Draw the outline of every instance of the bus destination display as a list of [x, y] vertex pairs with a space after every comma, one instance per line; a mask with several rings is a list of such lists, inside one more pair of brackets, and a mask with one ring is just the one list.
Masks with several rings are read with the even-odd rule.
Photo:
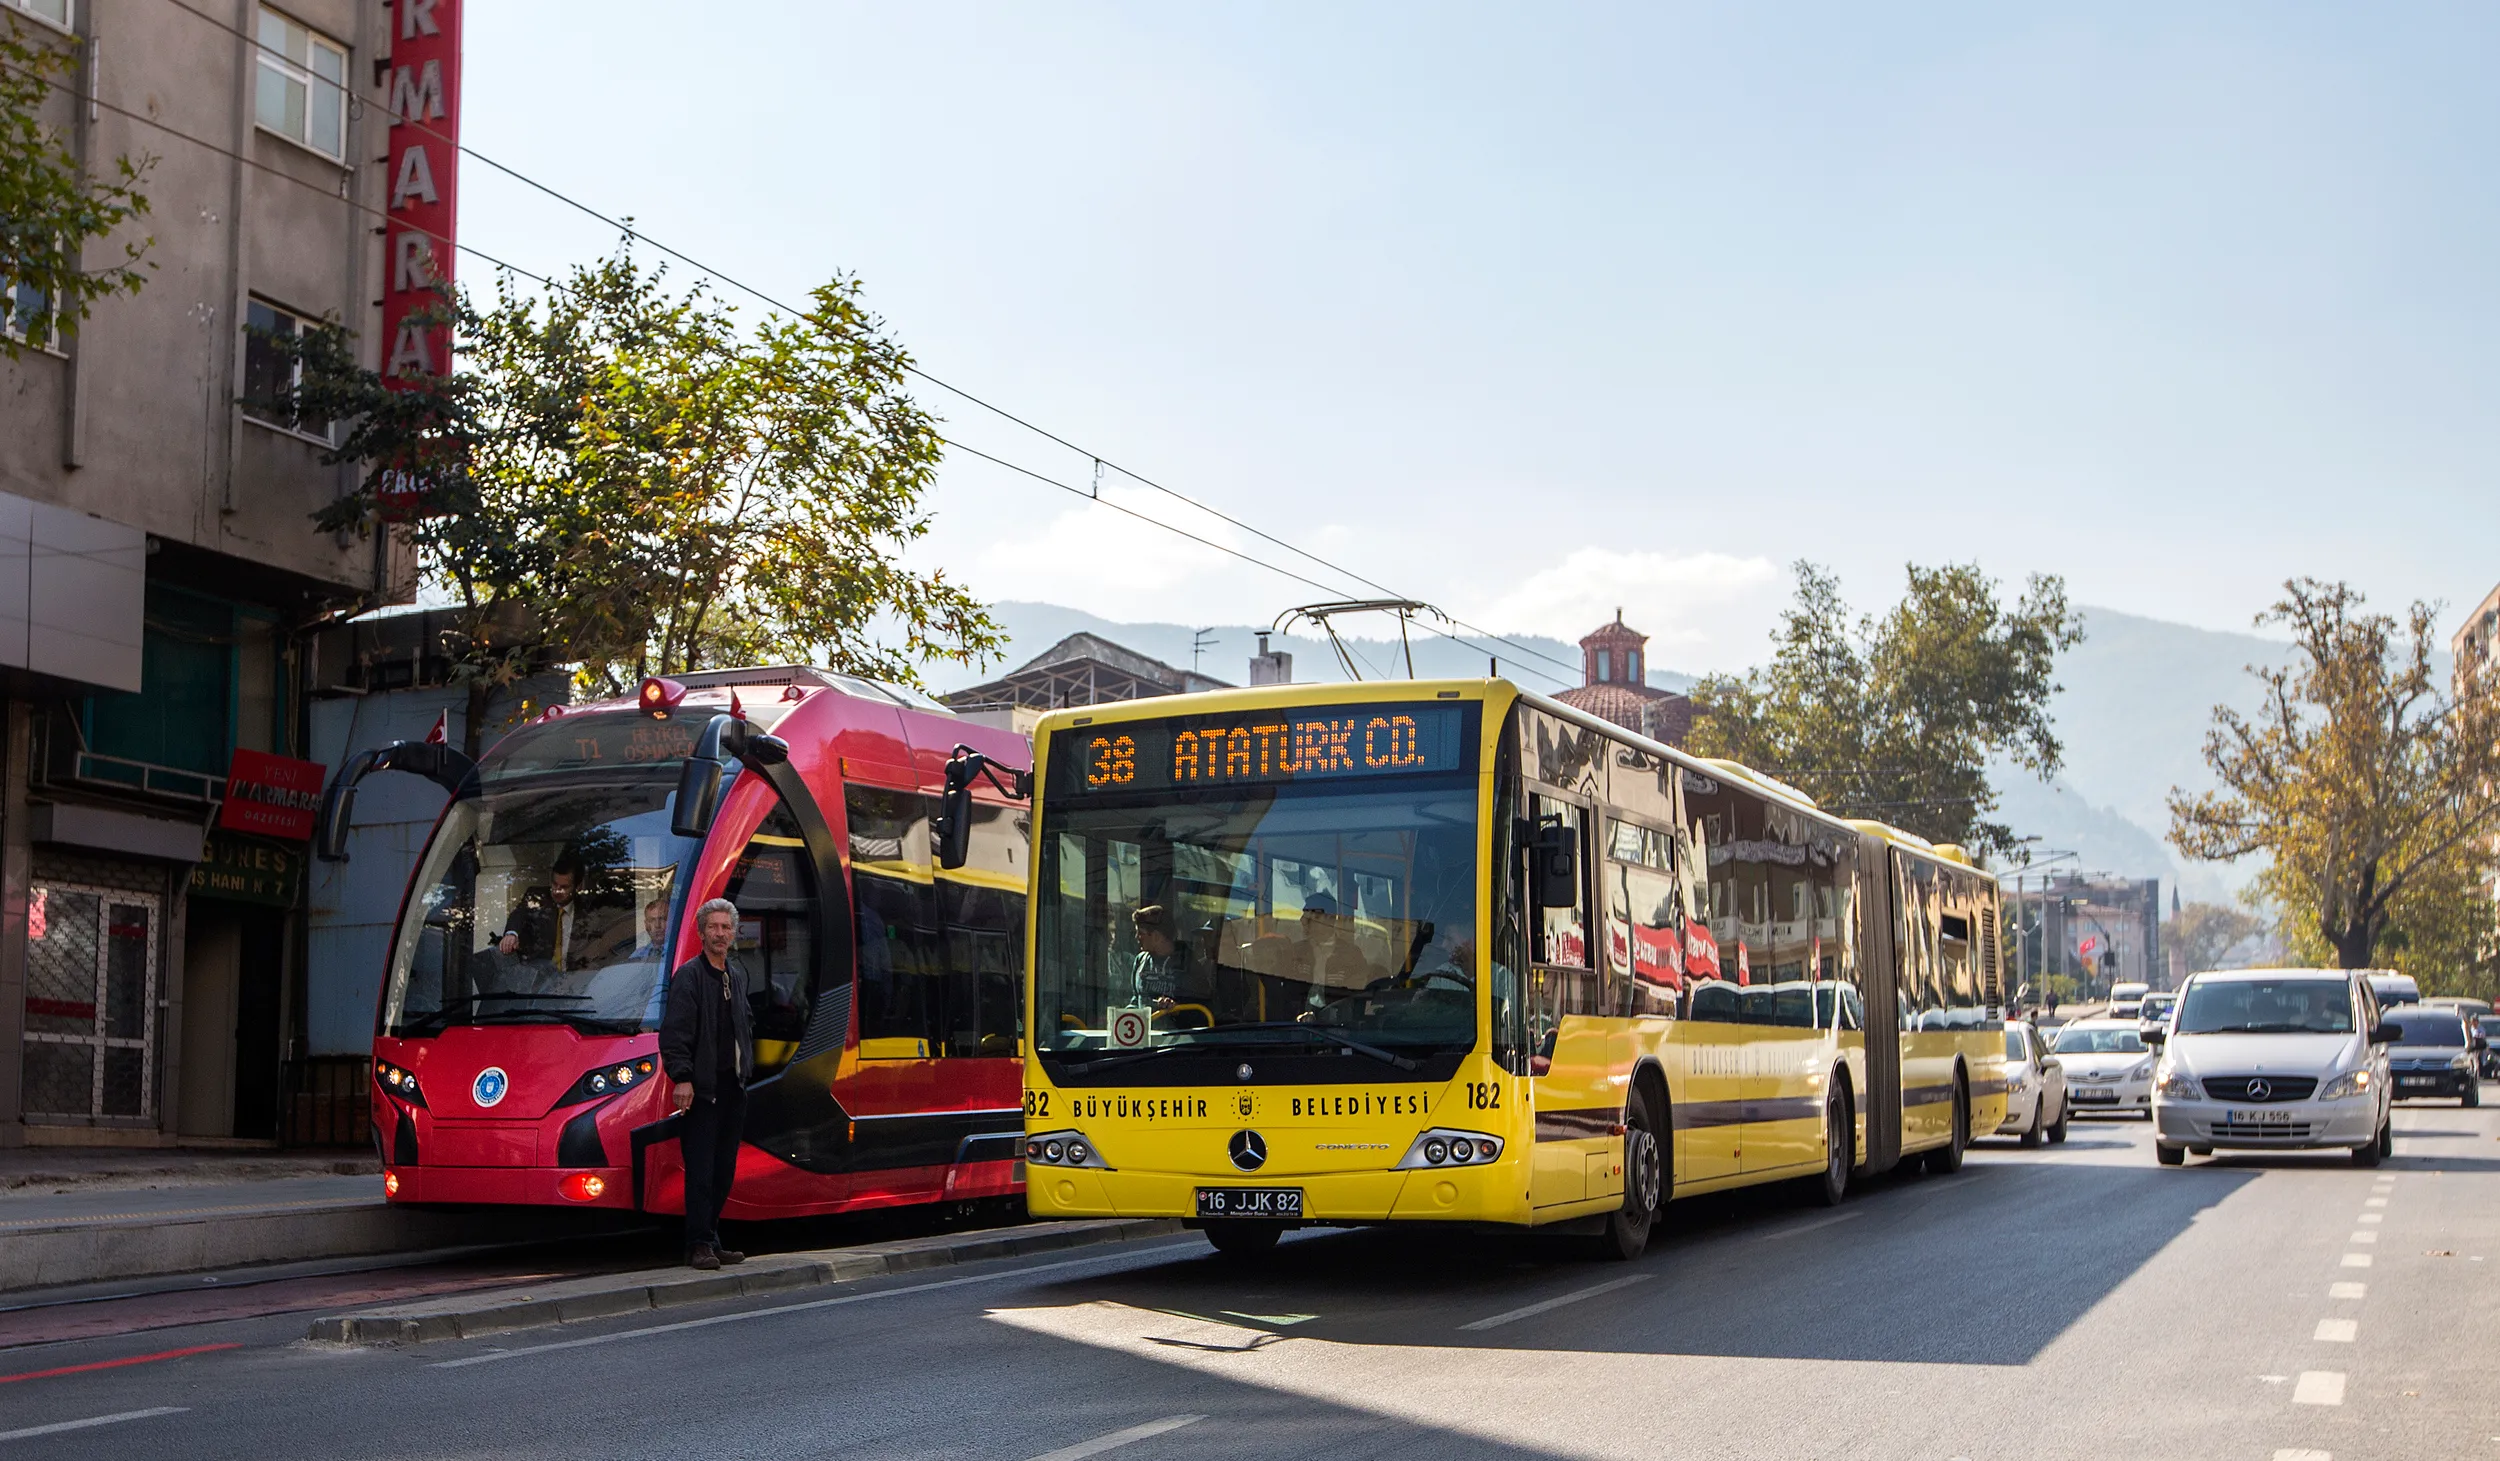
[[1324, 706], [1077, 728], [1060, 732], [1053, 756], [1053, 778], [1063, 790], [1082, 792], [1182, 789], [1457, 771], [1468, 765], [1468, 705], [1407, 703], [1369, 706]]

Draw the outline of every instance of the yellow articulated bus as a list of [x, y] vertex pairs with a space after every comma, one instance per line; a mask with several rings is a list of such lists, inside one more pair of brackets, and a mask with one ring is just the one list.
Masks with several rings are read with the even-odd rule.
[[1432, 1220], [1576, 1232], [1616, 1258], [1640, 1253], [1671, 1198], [1796, 1177], [1834, 1203], [1858, 1174], [1910, 1160], [1953, 1171], [1973, 1133], [1995, 1130], [2005, 1110], [1997, 888], [1960, 853], [1876, 823], [1835, 819], [1793, 789], [1732, 764], [1692, 757], [1500, 680], [1273, 686], [1052, 713], [1036, 727], [1024, 1090], [1028, 1202], [1036, 1216], [1178, 1216], [1227, 1252], [1261, 1252], [1289, 1227]]

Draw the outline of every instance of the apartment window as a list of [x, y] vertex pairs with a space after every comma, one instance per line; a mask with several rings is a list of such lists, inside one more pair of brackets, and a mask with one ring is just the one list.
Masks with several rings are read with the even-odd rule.
[[301, 379], [301, 362], [288, 347], [312, 327], [311, 323], [283, 308], [253, 298], [246, 310], [243, 406], [246, 416], [279, 428], [328, 440], [329, 422], [299, 413], [296, 396]]
[[46, 21], [65, 30], [72, 28], [71, 0], [0, 0], [0, 7], [17, 10]]
[[346, 51], [337, 43], [275, 11], [263, 7], [258, 20], [259, 61], [256, 106], [257, 124], [334, 159], [344, 159]]
[[46, 301], [42, 292], [29, 284], [0, 279], [0, 335], [41, 348], [52, 345], [49, 331], [40, 328]]

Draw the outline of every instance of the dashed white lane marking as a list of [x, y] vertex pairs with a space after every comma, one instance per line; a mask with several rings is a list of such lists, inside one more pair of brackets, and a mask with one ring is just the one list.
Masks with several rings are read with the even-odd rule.
[[2332, 1453], [2320, 1450], [2295, 1448], [2280, 1448], [2273, 1453], [2273, 1461], [2333, 1461]]
[[0, 1431], [0, 1442], [33, 1438], [185, 1412], [188, 1407], [157, 1407], [4, 1431]]
[[2319, 1320], [2313, 1335], [2313, 1341], [2351, 1343], [2357, 1341], [2357, 1320], [2328, 1318]]
[[2379, 1241], [2380, 1233], [2376, 1230], [2356, 1230], [2350, 1236], [2349, 1241], [2356, 1244], [2374, 1244]]
[[1652, 1276], [1647, 1274], [1636, 1274], [1585, 1288], [1461, 1325], [1461, 1331], [1484, 1331], [1646, 1281]]
[[2367, 1268], [2373, 1265], [2373, 1256], [2366, 1253], [2347, 1253], [2342, 1255], [2341, 1266], [2349, 1268]]
[[2361, 1214], [2357, 1220], [2364, 1225], [2380, 1224], [2384, 1222], [2385, 1214], [2374, 1212]]
[[2360, 1300], [2366, 1297], [2366, 1285], [2359, 1282], [2338, 1282], [2330, 1285], [2329, 1298], [2340, 1300]]
[[2364, 1207], [2383, 1208], [2388, 1206], [2388, 1199], [2384, 1196], [2373, 1196], [2365, 1199]]
[[1862, 1216], [1864, 1209], [1860, 1208], [1799, 1223], [1758, 1236], [1752, 1241], [1765, 1242], [1786, 1238], [1825, 1227]]
[[2296, 1382], [2292, 1399], [2295, 1404], [2338, 1406], [2344, 1401], [2346, 1377], [2342, 1372], [2305, 1371], [2300, 1374]]
[[1119, 1430], [1039, 1455], [1033, 1461], [1077, 1461], [1177, 1430], [1205, 1419], [1202, 1414], [1186, 1414], [1168, 1417]]

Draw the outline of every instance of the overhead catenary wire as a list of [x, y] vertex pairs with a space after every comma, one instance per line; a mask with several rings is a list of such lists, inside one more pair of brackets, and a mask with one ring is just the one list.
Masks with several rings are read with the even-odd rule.
[[[1097, 486], [1103, 467], [1347, 579], [1393, 598], [1409, 596], [1368, 576], [1341, 565], [1062, 436], [1021, 415], [935, 374], [905, 357], [897, 360], [902, 370], [977, 407], [1095, 463]], [[807, 318], [806, 313], [733, 275], [682, 252], [632, 225], [490, 156], [431, 126], [424, 118], [407, 116], [386, 99], [377, 108], [396, 125], [409, 125], [464, 155], [649, 247], [795, 318]], [[1451, 621], [1477, 639], [1558, 669], [1557, 683], [1570, 684], [1583, 668], [1514, 639], [1453, 616]], [[180, 0], [165, 0], [169, 5], [262, 51], [281, 55], [249, 32]], [[551, 281], [462, 246], [463, 250], [545, 285]], [[1200, 542], [1207, 541], [1153, 517], [1129, 514]], [[1464, 644], [1468, 637], [1444, 632], [1441, 636]], [[1306, 583], [1310, 579], [1279, 569]], [[1235, 555], [1274, 568], [1258, 559]]]

